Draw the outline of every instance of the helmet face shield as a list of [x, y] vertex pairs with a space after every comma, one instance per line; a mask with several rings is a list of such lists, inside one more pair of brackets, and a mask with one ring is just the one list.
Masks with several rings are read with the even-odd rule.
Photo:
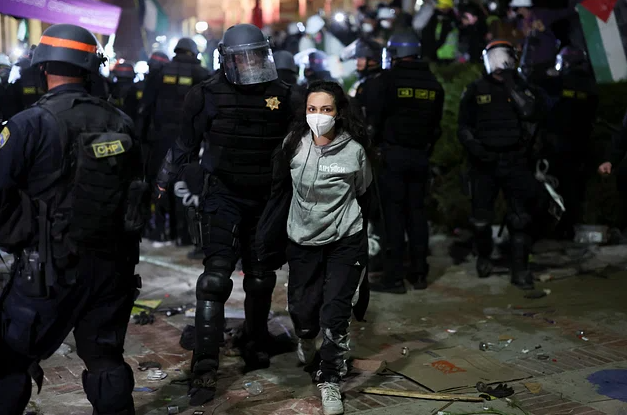
[[507, 69], [515, 69], [516, 65], [516, 59], [514, 51], [511, 47], [505, 46], [497, 46], [483, 51], [483, 61], [487, 73], [490, 74]]
[[278, 78], [277, 72], [272, 52], [267, 41], [263, 42], [234, 46], [230, 47], [221, 45], [221, 53], [223, 57], [223, 63], [225, 74], [229, 82], [238, 85], [250, 85], [273, 81]]

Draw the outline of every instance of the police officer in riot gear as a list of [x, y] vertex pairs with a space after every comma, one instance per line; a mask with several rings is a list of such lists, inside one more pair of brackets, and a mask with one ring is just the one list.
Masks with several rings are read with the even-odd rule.
[[563, 198], [566, 209], [555, 230], [558, 237], [570, 240], [574, 237], [574, 226], [580, 218], [586, 183], [585, 165], [590, 151], [590, 137], [593, 129], [599, 102], [599, 94], [595, 78], [585, 52], [573, 46], [565, 46], [557, 55], [555, 68], [559, 76], [548, 77], [546, 82], [542, 84], [553, 105], [548, 112], [545, 123], [545, 134], [542, 151], [549, 163], [549, 173], [558, 179], [558, 191]]
[[[196, 43], [191, 38], [181, 38], [174, 49], [175, 55], [171, 62], [163, 64], [162, 70], [149, 74], [140, 107], [141, 141], [147, 144], [147, 177], [152, 183], [156, 178], [163, 158], [178, 136], [180, 123], [183, 118], [183, 103], [186, 95], [193, 86], [201, 82], [209, 77], [209, 72], [201, 66], [197, 58], [198, 50]], [[175, 214], [176, 208], [176, 200], [171, 190], [157, 205], [155, 221], [156, 227], [151, 233], [150, 239], [161, 242], [184, 237], [187, 231], [186, 219]], [[170, 214], [170, 228], [166, 231], [166, 213]]]
[[476, 267], [479, 277], [484, 278], [489, 276], [492, 270], [491, 256], [492, 250], [492, 224], [494, 220], [494, 204], [499, 191], [503, 190], [508, 207], [506, 220], [511, 240], [512, 252], [512, 283], [522, 289], [532, 289], [534, 285], [528, 262], [532, 241], [530, 234], [534, 202], [538, 186], [531, 169], [529, 160], [536, 119], [543, 111], [540, 94], [526, 84], [515, 70], [516, 57], [512, 44], [504, 41], [494, 41], [487, 46], [483, 54], [483, 58], [486, 74], [468, 86], [460, 101], [458, 138], [468, 153], [472, 198], [472, 212], [471, 223], [474, 227], [476, 250], [478, 255]]
[[12, 66], [9, 57], [5, 54], [0, 54], [0, 122], [8, 119], [19, 111], [17, 107], [17, 99], [15, 89], [9, 82], [10, 75]]
[[170, 62], [169, 58], [164, 52], [156, 51], [151, 54], [147, 63], [148, 65], [148, 71], [145, 75], [143, 79], [136, 83], [137, 93], [137, 99], [141, 101], [146, 84], [147, 78], [151, 74], [156, 74], [156, 72], [160, 71], [164, 64]]
[[329, 66], [327, 54], [319, 50], [314, 50], [308, 54], [304, 62], [304, 83], [308, 85], [317, 80], [335, 81], [331, 74]]
[[354, 83], [350, 90], [348, 91], [348, 95], [356, 99], [362, 108], [364, 108], [366, 115], [368, 103], [367, 99], [368, 95], [367, 93], [368, 87], [372, 80], [376, 78], [381, 72], [381, 55], [382, 49], [377, 42], [363, 38], [359, 38], [348, 46], [343, 52], [341, 56], [341, 60], [356, 60], [358, 81]]
[[103, 61], [96, 38], [86, 29], [74, 25], [58, 24], [45, 30], [31, 62], [44, 70], [48, 93], [34, 106], [13, 117], [0, 133], [0, 248], [15, 255], [16, 259], [11, 281], [0, 296], [0, 387], [2, 398], [0, 414], [22, 414], [31, 397], [31, 376], [41, 389], [44, 374], [37, 362], [51, 356], [73, 328], [78, 354], [86, 366], [82, 379], [85, 392], [96, 414], [134, 414], [132, 369], [123, 359], [124, 339], [139, 281], [132, 275], [139, 258], [139, 240], [144, 210], [139, 202], [149, 187], [136, 180], [141, 174], [141, 157], [139, 144], [133, 135], [132, 121], [109, 103], [90, 95], [84, 87], [90, 72], [96, 72]]
[[18, 100], [17, 104], [19, 108], [17, 112], [22, 111], [36, 103], [45, 93], [44, 82], [40, 69], [37, 65], [32, 65], [32, 49], [28, 55], [24, 57], [22, 66], [20, 72], [19, 78], [14, 81], [14, 86]]
[[299, 69], [295, 62], [294, 55], [288, 51], [282, 50], [274, 52], [274, 59], [279, 79], [286, 83], [290, 85], [295, 85], [297, 81]]
[[134, 83], [134, 81], [136, 74], [133, 65], [127, 61], [116, 65], [111, 72], [113, 76], [113, 82], [111, 88], [111, 95], [110, 100], [116, 107], [126, 113], [132, 120], [136, 120], [139, 104], [137, 94], [138, 90]]
[[193, 162], [203, 141], [205, 146], [201, 166], [205, 169], [206, 183], [201, 202], [202, 213], [198, 221], [199, 236], [205, 255], [205, 270], [199, 277], [196, 290], [196, 345], [192, 362], [191, 405], [201, 405], [213, 399], [215, 395], [220, 343], [223, 339], [224, 323], [224, 304], [230, 296], [233, 285], [231, 279], [238, 257], [242, 259], [246, 297], [244, 305], [246, 318], [242, 342], [242, 356], [250, 369], [269, 367], [269, 336], [267, 322], [273, 290], [276, 282], [275, 265], [258, 260], [253, 244], [257, 223], [269, 197], [272, 174], [271, 154], [282, 142], [285, 137], [292, 112], [290, 106], [290, 87], [278, 79], [272, 53], [267, 39], [258, 27], [247, 24], [240, 24], [228, 28], [219, 46], [222, 62], [222, 71], [191, 90], [185, 101], [181, 135], [164, 161], [158, 183], [160, 189], [164, 189], [168, 181], [172, 183], [182, 167]]
[[405, 277], [418, 289], [426, 289], [429, 267], [427, 261], [429, 232], [425, 208], [429, 175], [429, 158], [436, 140], [441, 136], [440, 123], [442, 116], [444, 100], [443, 88], [429, 69], [428, 63], [421, 61], [421, 44], [415, 33], [409, 30], [393, 34], [387, 45], [386, 52], [392, 59], [391, 71], [385, 71], [372, 82], [372, 95], [379, 98], [374, 110], [366, 115], [373, 123], [375, 141], [380, 145], [382, 156], [382, 170], [379, 176], [382, 208], [385, 219], [388, 254], [385, 275], [382, 281], [371, 286], [371, 290], [395, 293], [405, 293], [403, 262], [405, 255], [405, 232], [409, 237], [409, 247], [411, 262], [411, 270]]

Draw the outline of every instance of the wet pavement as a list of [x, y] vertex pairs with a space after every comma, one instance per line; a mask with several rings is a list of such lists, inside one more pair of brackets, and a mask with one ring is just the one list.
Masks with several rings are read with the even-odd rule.
[[[524, 414], [504, 399], [481, 403], [434, 401], [362, 394], [361, 390], [369, 386], [408, 391], [431, 392], [425, 387], [386, 369], [386, 364], [415, 356], [426, 350], [435, 355], [442, 349], [455, 346], [478, 352], [481, 343], [491, 343], [483, 354], [506, 367], [522, 372], [525, 379], [507, 382], [516, 393], [508, 398], [530, 415], [627, 415], [627, 293], [627, 246], [593, 247], [547, 242], [535, 244], [533, 262], [546, 270], [536, 272], [538, 292], [549, 294], [540, 299], [526, 299], [522, 291], [510, 286], [506, 272], [481, 281], [475, 277], [473, 259], [454, 266], [448, 254], [451, 238], [433, 237], [430, 284], [426, 291], [410, 291], [405, 295], [373, 293], [365, 322], [351, 324], [353, 353], [356, 367], [343, 386], [346, 413], [375, 414], [437, 414], [439, 410], [455, 413], [474, 413], [493, 408], [507, 414]], [[181, 314], [169, 317], [157, 312], [154, 324], [142, 326], [130, 323], [126, 343], [126, 357], [136, 376], [135, 400], [138, 414], [167, 414], [169, 405], [184, 414], [225, 414], [252, 415], [321, 414], [319, 395], [308, 374], [299, 365], [295, 352], [274, 356], [271, 368], [244, 374], [242, 360], [231, 352], [222, 358], [217, 399], [208, 406], [193, 408], [187, 406], [185, 378], [191, 355], [179, 345], [181, 330], [194, 319]], [[143, 279], [142, 299], [163, 300], [161, 307], [193, 305], [195, 282], [202, 269], [200, 262], [186, 259], [186, 249], [169, 246], [157, 248], [145, 243], [138, 271]], [[33, 396], [29, 410], [50, 415], [91, 414], [80, 383], [82, 364], [74, 352], [74, 339], [70, 336], [66, 342], [73, 350], [67, 355], [56, 354], [43, 364], [46, 375], [42, 394]], [[286, 293], [287, 271], [279, 270], [270, 326], [273, 334], [293, 338], [291, 324], [286, 311]], [[233, 276], [235, 287], [226, 307], [229, 325], [236, 325], [243, 317], [242, 275], [236, 271]], [[148, 381], [147, 372], [138, 370], [139, 362], [158, 361], [168, 377], [159, 381]], [[243, 383], [257, 380], [264, 387], [261, 395], [251, 396], [243, 387]], [[480, 395], [473, 387], [454, 391], [473, 396]], [[455, 377], [454, 371], [443, 371], [446, 376]]]

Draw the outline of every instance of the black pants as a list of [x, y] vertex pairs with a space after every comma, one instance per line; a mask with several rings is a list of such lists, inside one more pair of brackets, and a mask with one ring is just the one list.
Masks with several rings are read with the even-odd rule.
[[429, 172], [429, 164], [428, 155], [425, 151], [396, 146], [391, 146], [383, 149], [383, 166], [379, 178], [379, 183], [385, 221], [387, 241], [386, 247], [389, 252], [386, 270], [386, 277], [388, 284], [404, 280], [403, 263], [405, 251], [405, 234], [408, 234], [411, 263], [411, 273], [426, 275], [428, 271], [427, 257], [428, 251], [429, 230], [425, 206], [425, 199], [427, 195]]
[[124, 362], [123, 353], [124, 341], [134, 299], [137, 293], [137, 282], [133, 274], [134, 265], [103, 259], [93, 254], [86, 254], [79, 258], [77, 280], [73, 285], [56, 284], [51, 290], [50, 298], [34, 298], [24, 295], [24, 279], [19, 274], [15, 277], [3, 302], [0, 314], [1, 327], [0, 336], [0, 415], [21, 415], [28, 403], [31, 395], [31, 381], [28, 370], [32, 363], [50, 357], [73, 328], [78, 355], [84, 362], [87, 368], [82, 377], [85, 393], [97, 414], [134, 414], [132, 393], [134, 386], [132, 369]]
[[586, 180], [586, 176], [584, 168], [585, 153], [567, 152], [549, 154], [548, 160], [550, 165], [549, 169], [549, 173], [558, 179], [559, 184], [556, 190], [563, 198], [566, 209], [555, 229], [557, 235], [569, 239], [574, 238], [574, 226], [581, 220], [583, 203], [585, 198]]
[[531, 244], [530, 230], [532, 223], [532, 215], [539, 185], [533, 174], [525, 153], [521, 152], [501, 154], [496, 162], [490, 163], [474, 163], [471, 167], [470, 174], [472, 198], [472, 216], [471, 221], [475, 228], [476, 251], [480, 257], [489, 257], [492, 251], [492, 235], [491, 226], [494, 220], [494, 205], [499, 192], [503, 191], [507, 204], [508, 210], [506, 220], [512, 241], [513, 271], [526, 271], [528, 266], [528, 257]]
[[365, 272], [366, 262], [368, 258], [366, 237], [363, 231], [357, 234], [323, 246], [304, 246], [290, 242], [287, 251], [289, 267], [288, 294], [289, 312], [294, 324], [297, 336], [304, 339], [314, 339], [322, 329], [323, 341], [320, 351], [321, 360], [320, 369], [322, 382], [340, 382], [341, 372], [345, 365], [344, 356], [349, 350], [348, 330], [351, 314], [353, 297]]
[[267, 348], [269, 337], [267, 323], [276, 277], [274, 270], [266, 263], [259, 261], [254, 246], [257, 224], [269, 197], [269, 187], [261, 191], [255, 188], [241, 189], [228, 187], [214, 176], [210, 180], [208, 195], [202, 202], [204, 214], [203, 246], [205, 271], [199, 278], [196, 290], [197, 302], [196, 324], [197, 334], [195, 354], [192, 364], [192, 370], [196, 362], [203, 361], [194, 371], [198, 373], [217, 369], [219, 361], [219, 346], [223, 339], [224, 315], [224, 304], [229, 297], [232, 289], [231, 275], [235, 268], [237, 262], [241, 257], [244, 276], [245, 306], [245, 334], [251, 343], [251, 347], [260, 350]]

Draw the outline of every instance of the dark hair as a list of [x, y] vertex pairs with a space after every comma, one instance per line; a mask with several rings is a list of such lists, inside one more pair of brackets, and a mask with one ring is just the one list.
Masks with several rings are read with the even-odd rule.
[[297, 106], [297, 110], [295, 118], [290, 129], [290, 134], [284, 146], [287, 155], [290, 160], [294, 156], [303, 136], [312, 132], [307, 122], [306, 117], [307, 99], [310, 94], [317, 92], [323, 92], [332, 96], [337, 110], [335, 127], [337, 136], [342, 133], [347, 133], [366, 150], [367, 155], [372, 162], [374, 154], [372, 150], [371, 141], [368, 136], [366, 127], [362, 116], [357, 106], [349, 101], [349, 99], [342, 88], [337, 82], [329, 81], [314, 81], [309, 86], [303, 101]]

